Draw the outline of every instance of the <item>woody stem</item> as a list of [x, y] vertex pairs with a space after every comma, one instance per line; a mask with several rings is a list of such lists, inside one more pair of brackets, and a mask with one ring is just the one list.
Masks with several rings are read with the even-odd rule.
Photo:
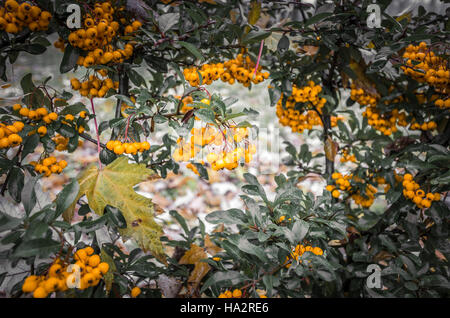
[[99, 168], [102, 169], [102, 166], [100, 158], [100, 153], [101, 149], [100, 144], [100, 139], [98, 130], [98, 126], [96, 117], [94, 104], [93, 102], [93, 98], [90, 98], [91, 105], [93, 116], [94, 114], [94, 120], [96, 132], [97, 140], [97, 146], [98, 158]]

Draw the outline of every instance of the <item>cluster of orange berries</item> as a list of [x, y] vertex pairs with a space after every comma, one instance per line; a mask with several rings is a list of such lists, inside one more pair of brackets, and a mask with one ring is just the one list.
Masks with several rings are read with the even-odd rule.
[[14, 0], [8, 0], [4, 3], [4, 7], [0, 7], [0, 31], [3, 30], [7, 32], [13, 34], [20, 32], [26, 27], [31, 31], [38, 31], [47, 30], [51, 20], [52, 16], [50, 12], [41, 10], [38, 6], [34, 6], [26, 2], [20, 4]]
[[[189, 138], [189, 142], [186, 142], [184, 138], [180, 137], [177, 141], [178, 146], [175, 149], [172, 156], [175, 161], [179, 162], [188, 161], [191, 159], [195, 158], [198, 153], [202, 150], [202, 147], [211, 143], [215, 143], [217, 146], [221, 145], [222, 140], [218, 133], [211, 125], [206, 125], [206, 127], [198, 128], [191, 128], [191, 138]], [[216, 136], [217, 138], [218, 141], [216, 141]]]
[[368, 92], [369, 91], [362, 89], [364, 88], [358, 87], [355, 83], [351, 83], [351, 93], [350, 98], [362, 106], [364, 106], [368, 105], [374, 107], [376, 106], [378, 101], [378, 97], [376, 94]]
[[[87, 56], [80, 56], [77, 63], [86, 67], [101, 64], [107, 64], [111, 62], [117, 63], [121, 63], [132, 56], [133, 52], [133, 45], [130, 43], [126, 43], [123, 49], [114, 49], [111, 44], [116, 37], [120, 35], [120, 23], [126, 24], [127, 20], [122, 17], [119, 22], [114, 20], [114, 13], [123, 11], [123, 8], [114, 9], [110, 2], [107, 1], [102, 3], [96, 3], [93, 11], [84, 15], [83, 22], [84, 28], [79, 29], [70, 33], [68, 37], [68, 41], [73, 47], [77, 47], [87, 52]], [[130, 34], [138, 30], [143, 25], [138, 21], [133, 21], [130, 25], [126, 25], [123, 30], [124, 35]]]
[[436, 55], [428, 46], [426, 42], [422, 42], [416, 46], [411, 44], [407, 47], [402, 57], [406, 59], [405, 66], [401, 67], [405, 74], [411, 77], [421, 83], [425, 83], [435, 87], [436, 91], [441, 93], [448, 94], [450, 87], [450, 71], [448, 67], [448, 62], [443, 58]]
[[219, 295], [218, 298], [241, 298], [242, 296], [242, 291], [239, 289], [234, 289], [233, 291], [229, 290], [227, 290]]
[[[25, 280], [22, 286], [22, 291], [25, 293], [33, 293], [33, 298], [44, 298], [53, 293], [59, 291], [63, 292], [68, 290], [72, 286], [76, 286], [77, 280], [76, 273], [67, 271], [69, 264], [58, 257], [49, 268], [46, 274], [38, 276], [34, 275], [28, 276]], [[94, 249], [91, 247], [87, 247], [83, 249], [80, 249], [75, 253], [73, 258], [80, 270], [80, 277], [79, 286], [76, 287], [82, 290], [98, 285], [103, 275], [107, 273], [109, 269], [109, 265], [105, 262], [101, 262], [100, 256], [94, 253]]]
[[188, 68], [183, 70], [184, 76], [191, 86], [195, 87], [200, 84], [200, 79], [198, 74], [199, 72], [202, 78], [202, 83], [209, 85], [214, 81], [221, 79], [223, 82], [227, 82], [230, 84], [234, 84], [236, 80], [245, 87], [249, 87], [252, 83], [257, 84], [263, 81], [269, 77], [269, 72], [261, 72], [263, 68], [259, 65], [255, 75], [254, 73], [256, 65], [250, 58], [249, 56], [244, 56], [241, 52], [236, 58], [220, 63], [205, 64], [199, 69], [195, 67]]
[[[72, 89], [78, 91], [82, 96], [94, 98], [95, 97], [99, 97], [101, 98], [105, 96], [108, 90], [112, 89], [117, 90], [119, 85], [118, 81], [114, 82], [113, 80], [109, 78], [103, 79], [103, 80], [92, 74], [91, 73], [88, 80], [81, 82], [76, 78], [71, 78], [71, 83]], [[97, 71], [100, 75], [106, 76], [106, 70], [101, 70]]]
[[[301, 133], [306, 129], [312, 129], [313, 127], [322, 125], [321, 119], [317, 113], [316, 110], [321, 113], [321, 111], [326, 102], [326, 99], [319, 96], [322, 89], [321, 85], [317, 85], [312, 81], [310, 81], [307, 86], [300, 88], [294, 85], [292, 89], [292, 94], [286, 99], [286, 108], [283, 107], [283, 93], [281, 96], [276, 107], [276, 113], [281, 125], [291, 127], [292, 131]], [[336, 126], [338, 120], [342, 120], [344, 118], [332, 116], [331, 120], [332, 122], [332, 127]], [[300, 109], [296, 109], [296, 103], [307, 103], [306, 107]], [[307, 109], [315, 107], [315, 110]]]
[[[398, 131], [398, 126], [406, 127], [408, 124], [406, 120], [406, 113], [402, 111], [400, 112], [396, 109], [390, 112], [382, 113], [377, 109], [378, 97], [376, 94], [368, 92], [362, 88], [358, 88], [353, 82], [351, 88], [351, 94], [350, 98], [358, 103], [362, 106], [368, 106], [366, 110], [363, 112], [363, 116], [368, 119], [368, 124], [385, 135], [388, 136]], [[387, 105], [390, 103], [397, 103], [403, 101], [403, 95], [390, 101], [383, 102]], [[428, 131], [428, 123], [421, 125], [417, 124], [419, 129], [424, 128]], [[435, 122], [430, 122], [431, 124], [429, 129], [434, 129]], [[420, 103], [419, 97], [424, 97], [421, 95], [417, 95], [419, 101]], [[418, 128], [414, 125], [414, 129]]]
[[368, 118], [368, 124], [385, 135], [388, 136], [398, 131], [398, 126], [406, 127], [408, 124], [406, 120], [406, 113], [402, 111], [400, 113], [397, 108], [390, 112], [382, 114], [376, 107], [368, 107], [363, 113], [364, 117]]
[[289, 262], [291, 259], [300, 262], [298, 263], [302, 263], [302, 262], [301, 258], [299, 261], [299, 258], [306, 252], [310, 252], [314, 254], [315, 255], [320, 256], [324, 254], [323, 250], [319, 247], [313, 247], [308, 245], [306, 246], [299, 244], [293, 249], [290, 256], [286, 257], [286, 259], [285, 263], [287, 263], [285, 267], [288, 268], [292, 265], [292, 263], [288, 263]]
[[253, 156], [256, 152], [256, 147], [253, 145], [248, 145], [248, 148], [237, 147], [230, 152], [224, 152], [217, 154], [212, 152], [207, 155], [207, 161], [210, 163], [213, 170], [217, 171], [225, 168], [229, 170], [233, 170], [239, 165], [239, 161], [243, 158], [246, 163], [252, 162]]
[[[80, 134], [84, 132], [85, 128], [83, 125], [84, 124], [79, 124], [76, 122], [74, 123], [75, 118], [72, 114], [67, 114], [61, 122], [61, 123], [69, 125], [75, 123], [74, 124], [74, 127]], [[87, 115], [87, 113], [86, 111], [82, 111], [79, 113], [79, 117], [84, 119]]]
[[442, 198], [439, 193], [426, 193], [421, 189], [419, 184], [414, 181], [412, 174], [407, 173], [403, 176], [395, 174], [395, 178], [397, 182], [402, 182], [403, 189], [403, 193], [404, 197], [409, 199], [413, 201], [416, 205], [418, 207], [422, 209], [431, 207], [432, 201], [438, 201]]
[[356, 162], [356, 158], [354, 154], [349, 155], [349, 151], [346, 147], [344, 150], [343, 148], [342, 155], [340, 161], [342, 163], [348, 162], [350, 161], [354, 163]]
[[47, 124], [49, 124], [58, 119], [58, 115], [54, 112], [50, 112], [44, 107], [37, 108], [36, 110], [25, 107], [23, 107], [19, 104], [14, 104], [13, 107], [13, 111], [16, 111], [20, 115], [34, 121], [38, 121], [42, 120], [43, 121]]
[[54, 42], [54, 47], [59, 49], [62, 52], [66, 51], [65, 50], [65, 43], [63, 38], [59, 38], [58, 40]]
[[15, 147], [21, 144], [22, 142], [22, 137], [20, 137], [18, 133], [22, 131], [24, 127], [24, 123], [19, 121], [16, 121], [8, 126], [6, 123], [0, 123], [0, 149], [3, 149]]
[[448, 98], [445, 100], [440, 98], [435, 101], [435, 105], [440, 108], [442, 109], [446, 109], [450, 108], [450, 98]]
[[[385, 135], [388, 136], [398, 131], [398, 126], [405, 127], [409, 126], [408, 125], [406, 112], [395, 109], [389, 112], [381, 113], [376, 106], [378, 102], [378, 96], [367, 92], [361, 88], [356, 88], [355, 84], [352, 85], [351, 99], [357, 102], [362, 106], [368, 105], [367, 109], [363, 112], [363, 116], [368, 119], [368, 124]], [[424, 122], [420, 124], [413, 118], [409, 127], [412, 130], [422, 130], [424, 131], [436, 129], [437, 125], [434, 121]], [[384, 101], [385, 106], [393, 103], [398, 103], [405, 100], [404, 96], [400, 96], [393, 99]], [[420, 104], [427, 103], [428, 101], [424, 94], [416, 93], [417, 100]], [[432, 100], [437, 98], [437, 95], [433, 95]], [[393, 86], [389, 89], [392, 90]]]
[[139, 152], [143, 152], [150, 149], [150, 143], [146, 141], [142, 142], [122, 143], [121, 141], [117, 140], [111, 140], [106, 143], [106, 148], [111, 151], [118, 155], [122, 155], [123, 153], [135, 155]]
[[[231, 170], [237, 168], [241, 159], [247, 163], [251, 162], [256, 151], [256, 147], [248, 142], [248, 128], [232, 127], [221, 130], [217, 130], [212, 126], [207, 123], [206, 127], [198, 128], [192, 128], [189, 142], [186, 142], [182, 137], [177, 140], [178, 147], [176, 147], [172, 156], [175, 161], [180, 162], [186, 162], [196, 157], [205, 146], [211, 147], [224, 145], [222, 151], [218, 153], [214, 151], [209, 152], [206, 157], [206, 161], [210, 164], [212, 169], [217, 171], [225, 168]], [[188, 168], [198, 174], [196, 167], [191, 163]], [[244, 147], [239, 146], [240, 142], [244, 142]], [[204, 164], [203, 159], [199, 163]], [[232, 144], [236, 147], [231, 147]]]
[[331, 122], [331, 127], [334, 127], [338, 126], [338, 121], [344, 121], [345, 118], [341, 116], [331, 116], [330, 120]]
[[[356, 204], [361, 206], [367, 208], [371, 207], [374, 201], [375, 195], [377, 192], [377, 188], [370, 184], [366, 184], [365, 193], [363, 194], [358, 190], [355, 192], [352, 187], [350, 181], [351, 180], [362, 183], [365, 181], [356, 176], [353, 176], [353, 174], [343, 175], [340, 173], [336, 172], [331, 175], [336, 185], [331, 184], [326, 186], [326, 190], [330, 192], [334, 198], [339, 198], [341, 195], [341, 191], [347, 192]], [[386, 184], [385, 178], [377, 178], [377, 182], [379, 185]]]
[[60, 174], [63, 170], [63, 169], [67, 167], [67, 163], [65, 160], [61, 160], [58, 162], [56, 158], [52, 156], [48, 156], [50, 157], [40, 159], [39, 162], [31, 161], [30, 163], [34, 168], [34, 170], [40, 174], [44, 174], [45, 177], [49, 177], [52, 174]]
[[437, 123], [433, 121], [425, 122], [421, 124], [420, 124], [414, 121], [416, 120], [414, 119], [413, 118], [412, 123], [409, 128], [409, 129], [414, 130], [423, 130], [421, 131], [433, 130], [437, 128]]
[[[65, 137], [59, 134], [56, 135], [56, 136], [52, 138], [56, 145], [56, 150], [60, 151], [64, 151], [68, 149], [69, 138], [67, 137]], [[83, 141], [82, 140], [78, 140], [78, 146], [82, 146], [83, 145]]]

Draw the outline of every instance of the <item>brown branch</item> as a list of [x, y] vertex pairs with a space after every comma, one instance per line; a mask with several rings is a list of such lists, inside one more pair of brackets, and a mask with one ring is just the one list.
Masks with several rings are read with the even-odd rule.
[[[79, 136], [86, 140], [91, 142], [92, 143], [96, 145], [98, 145], [97, 141], [94, 139], [89, 135], [85, 133], [81, 133], [80, 135], [79, 133]], [[102, 148], [106, 148], [106, 145], [100, 142], [100, 147]]]

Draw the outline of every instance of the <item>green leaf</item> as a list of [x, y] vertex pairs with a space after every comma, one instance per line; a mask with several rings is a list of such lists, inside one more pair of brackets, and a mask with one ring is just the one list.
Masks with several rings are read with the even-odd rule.
[[8, 191], [12, 198], [18, 203], [21, 201], [21, 194], [24, 184], [24, 175], [23, 171], [19, 168], [15, 166], [10, 170], [9, 174], [10, 173], [8, 182], [7, 187], [8, 187]]
[[244, 252], [255, 256], [259, 258], [262, 262], [266, 262], [268, 260], [266, 255], [263, 249], [262, 248], [251, 243], [246, 239], [242, 237], [239, 240], [238, 245], [237, 245], [240, 250]]
[[271, 32], [267, 31], [251, 31], [245, 36], [242, 42], [242, 44], [249, 44], [259, 42], [264, 39], [270, 36], [271, 34]]
[[195, 115], [203, 121], [207, 123], [215, 123], [215, 116], [214, 112], [210, 109], [206, 108], [203, 108], [195, 110]]
[[59, 130], [59, 133], [63, 136], [69, 138], [71, 138], [75, 136], [76, 135], [76, 131], [73, 127], [63, 124]]
[[128, 75], [133, 84], [137, 86], [138, 87], [144, 84], [145, 86], [145, 80], [138, 72], [133, 69], [129, 69], [128, 71]]
[[165, 13], [167, 14], [159, 15], [158, 20], [159, 30], [164, 33], [171, 29], [174, 26], [179, 22], [180, 18], [180, 14], [178, 13]]
[[256, 191], [257, 194], [263, 199], [265, 203], [269, 205], [270, 203], [268, 200], [264, 189], [259, 182], [257, 178], [253, 175], [249, 173], [245, 173], [244, 176], [245, 180], [252, 186], [253, 186]]
[[68, 114], [75, 115], [81, 112], [82, 111], [88, 111], [86, 107], [83, 103], [79, 102], [77, 103], [69, 106], [63, 107], [65, 108], [60, 111], [60, 116], [63, 116]]
[[58, 195], [55, 202], [56, 202], [56, 212], [57, 216], [61, 215], [64, 211], [68, 209], [74, 201], [78, 194], [80, 187], [77, 180], [74, 177], [70, 183], [66, 185], [63, 189]]
[[25, 241], [33, 239], [45, 238], [46, 235], [49, 228], [49, 226], [46, 222], [40, 221], [36, 221], [38, 222], [33, 222], [30, 227], [28, 227], [25, 233], [24, 240]]
[[204, 58], [200, 51], [192, 44], [187, 42], [181, 41], [176, 42], [186, 49], [194, 56], [201, 61], [204, 61]]
[[63, 74], [73, 69], [77, 64], [78, 59], [79, 55], [78, 51], [71, 46], [72, 45], [67, 45], [64, 51], [64, 53], [60, 66], [60, 73]]
[[17, 49], [19, 49], [31, 54], [36, 55], [44, 53], [46, 51], [46, 47], [40, 44], [35, 43], [33, 44], [26, 44], [18, 46], [17, 45]]
[[13, 254], [14, 257], [19, 257], [26, 258], [34, 256], [44, 258], [49, 256], [49, 255], [58, 251], [61, 245], [61, 243], [52, 239], [48, 238], [39, 238], [22, 242], [14, 251]]
[[288, 230], [287, 228], [283, 228], [285, 234], [291, 244], [296, 245], [303, 240], [308, 232], [309, 228], [309, 224], [306, 222], [302, 220], [296, 220], [292, 228], [292, 230]]
[[273, 287], [274, 276], [272, 275], [264, 275], [263, 278], [263, 282], [266, 288], [267, 294], [271, 294]]
[[176, 219], [183, 229], [186, 235], [188, 235], [189, 231], [189, 229], [187, 224], [185, 220], [177, 211], [173, 210], [172, 209], [169, 213], [170, 215]]
[[33, 153], [38, 144], [40, 139], [38, 134], [34, 134], [30, 136], [29, 136], [26, 138], [25, 139], [23, 148], [22, 153], [22, 158], [25, 158], [28, 154]]
[[33, 92], [35, 88], [35, 86], [32, 80], [32, 73], [27, 73], [29, 74], [24, 75], [20, 82], [22, 90], [23, 90], [24, 94]]
[[23, 222], [22, 221], [22, 220], [18, 218], [16, 218], [2, 212], [0, 212], [0, 233], [4, 231], [10, 230], [13, 229]]
[[210, 213], [206, 215], [205, 220], [210, 223], [217, 224], [221, 223], [228, 224], [237, 224], [242, 225], [246, 223], [246, 217], [244, 213], [240, 210], [238, 209], [228, 209], [230, 210], [222, 211], [215, 211]]
[[95, 219], [91, 219], [84, 221], [79, 222], [73, 225], [74, 230], [82, 233], [86, 233], [93, 232], [104, 227], [107, 223], [109, 219], [109, 216], [105, 215], [102, 216]]
[[126, 104], [130, 106], [134, 106], [134, 102], [127, 96], [119, 94], [116, 94], [115, 97], [119, 100], [120, 100]]
[[227, 287], [236, 285], [240, 283], [245, 280], [245, 276], [243, 276], [240, 272], [236, 271], [229, 271], [225, 272], [217, 272], [212, 275], [203, 285], [200, 291], [202, 293], [208, 288], [213, 285], [218, 288], [223, 287]]
[[26, 214], [29, 215], [33, 209], [36, 203], [36, 195], [35, 186], [39, 178], [40, 177], [34, 177], [28, 179], [23, 188], [21, 196], [22, 203]]
[[335, 280], [335, 275], [332, 273], [327, 271], [321, 270], [317, 270], [316, 272], [319, 277], [324, 280], [328, 282]]
[[306, 27], [313, 24], [317, 23], [335, 14], [332, 12], [322, 12], [306, 20], [304, 24], [304, 27]]

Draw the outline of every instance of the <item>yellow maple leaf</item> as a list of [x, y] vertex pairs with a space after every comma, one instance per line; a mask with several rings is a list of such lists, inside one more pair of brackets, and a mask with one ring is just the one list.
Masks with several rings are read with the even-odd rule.
[[[251, 8], [248, 14], [248, 23], [251, 25], [253, 25], [259, 20], [261, 12], [261, 4], [259, 1], [253, 0], [250, 5], [250, 9]], [[248, 26], [247, 25], [244, 31], [244, 34], [248, 34], [250, 32], [251, 28]]]
[[211, 268], [208, 264], [201, 260], [208, 258], [208, 253], [212, 256], [223, 250], [221, 248], [214, 244], [211, 240], [209, 235], [207, 233], [204, 240], [204, 247], [201, 247], [195, 244], [191, 244], [190, 250], [186, 251], [182, 258], [180, 259], [179, 264], [189, 264], [194, 265], [194, 268], [190, 274], [188, 281], [190, 284], [189, 288], [192, 295], [193, 294], [201, 281]]
[[377, 92], [373, 82], [367, 77], [365, 71], [366, 73], [367, 66], [362, 58], [359, 63], [355, 60], [351, 58], [349, 65], [349, 66], [357, 76], [357, 79], [354, 79], [354, 83], [355, 83], [357, 87], [362, 88], [367, 92], [368, 92], [374, 95], [379, 96]]
[[206, 249], [208, 253], [212, 256], [223, 250], [212, 242], [209, 235], [207, 234], [205, 235], [204, 244]]
[[396, 21], [400, 22], [405, 19], [407, 19], [408, 23], [411, 21], [412, 17], [412, 11], [409, 11], [405, 13], [395, 19]]
[[187, 281], [192, 284], [192, 288], [195, 289], [203, 278], [210, 270], [210, 266], [206, 263], [200, 261], [208, 257], [205, 249], [195, 244], [191, 244], [190, 250], [186, 251], [182, 258], [180, 259], [179, 264], [188, 264], [195, 265]]
[[127, 228], [118, 230], [124, 238], [133, 238], [144, 251], [150, 250], [154, 256], [165, 263], [165, 259], [164, 252], [160, 237], [163, 233], [161, 228], [155, 221], [153, 217], [156, 207], [152, 200], [136, 193], [133, 188], [137, 184], [150, 179], [154, 174], [152, 171], [146, 168], [145, 164], [129, 163], [127, 157], [121, 156], [108, 165], [103, 170], [99, 170], [96, 164], [91, 165], [77, 178], [79, 183], [80, 189], [77, 197], [72, 205], [68, 210], [64, 212], [63, 216], [66, 221], [70, 222], [73, 216], [73, 211], [76, 203], [82, 196], [86, 195], [89, 206], [96, 214], [103, 215], [104, 208], [108, 205], [118, 208], [122, 213], [127, 223]]
[[336, 155], [339, 148], [339, 145], [334, 141], [332, 139], [329, 135], [327, 139], [325, 142], [325, 154], [327, 159], [333, 162], [334, 162], [335, 158]]
[[249, 12], [248, 19], [249, 24], [253, 25], [257, 22], [260, 17], [261, 11], [261, 3], [258, 1], [254, 1], [256, 0], [252, 1], [250, 5], [251, 9]]
[[102, 262], [106, 262], [109, 266], [109, 270], [105, 273], [103, 278], [105, 282], [105, 286], [106, 292], [108, 295], [111, 290], [114, 279], [114, 274], [117, 270], [117, 269], [113, 260], [111, 256], [110, 257], [102, 247], [100, 255], [101, 259]]

